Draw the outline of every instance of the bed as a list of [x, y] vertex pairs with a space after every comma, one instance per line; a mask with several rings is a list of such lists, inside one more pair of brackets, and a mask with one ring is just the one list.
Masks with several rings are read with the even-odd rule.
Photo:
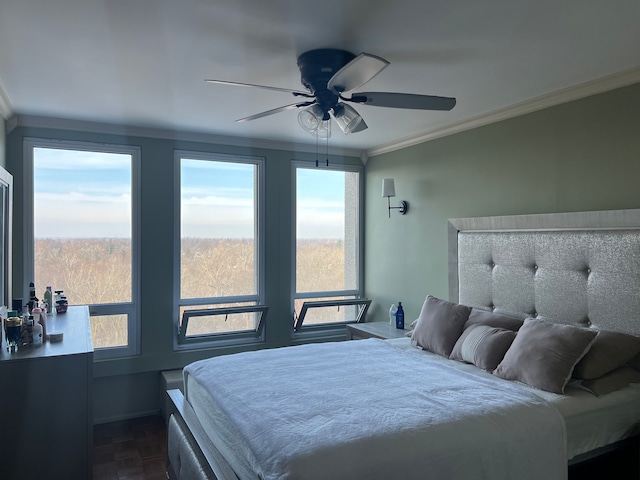
[[[184, 396], [177, 389], [169, 392], [175, 408], [168, 427], [168, 475], [173, 479], [318, 478], [567, 478], [567, 465], [594, 457], [637, 435], [640, 422], [640, 373], [637, 369], [640, 333], [640, 210], [613, 211], [457, 219], [449, 220], [449, 300], [427, 296], [411, 338], [313, 344], [218, 357], [193, 363], [184, 369]], [[298, 368], [313, 363], [314, 369]]]

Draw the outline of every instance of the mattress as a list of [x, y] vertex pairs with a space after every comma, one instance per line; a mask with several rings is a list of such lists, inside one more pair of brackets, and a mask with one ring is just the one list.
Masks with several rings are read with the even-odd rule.
[[[489, 375], [483, 378], [451, 367], [458, 364], [414, 349], [403, 351], [379, 340], [288, 347], [282, 354], [274, 351], [251, 352], [197, 362], [185, 368], [185, 396], [196, 412], [207, 436], [233, 466], [239, 478], [281, 478], [284, 472], [292, 478], [391, 478], [424, 478], [426, 471], [434, 478], [566, 478], [566, 462], [564, 422], [558, 411], [545, 399], [516, 384]], [[269, 383], [278, 382], [278, 377], [287, 379], [276, 389], [270, 390]], [[302, 375], [290, 374], [299, 367]], [[315, 406], [326, 401], [329, 407]], [[278, 355], [281, 361], [270, 363]], [[321, 395], [308, 394], [312, 389]]]
[[[565, 420], [567, 435], [567, 456], [570, 461], [578, 456], [625, 439], [638, 433], [637, 429], [640, 422], [640, 384], [633, 384], [626, 388], [598, 397], [580, 388], [572, 387], [570, 382], [563, 395], [538, 390], [521, 384], [521, 387], [545, 399], [557, 408]], [[412, 348], [410, 338], [401, 338], [386, 341], [398, 348], [410, 350], [417, 354], [433, 357], [433, 360], [451, 365], [455, 368], [475, 375], [496, 378], [492, 375], [472, 365], [446, 359], [432, 353]]]
[[[578, 456], [624, 439], [637, 433], [637, 426], [640, 421], [640, 385], [633, 385], [613, 393], [599, 397], [580, 389], [568, 386], [565, 395], [559, 395], [530, 388], [523, 385], [518, 386], [540, 397], [554, 406], [560, 413], [564, 419], [566, 427], [566, 459], [571, 460]], [[205, 388], [191, 376], [187, 375], [186, 380], [187, 399], [199, 414], [199, 421], [208, 438], [233, 465], [239, 478], [257, 478], [256, 472], [259, 468], [249, 447], [239, 434], [229, 418], [207, 392]], [[412, 348], [408, 338], [387, 340], [386, 343], [415, 355], [429, 357], [431, 361], [446, 364], [454, 368], [476, 376], [490, 378], [494, 381], [506, 382], [471, 365], [449, 360], [434, 354]]]

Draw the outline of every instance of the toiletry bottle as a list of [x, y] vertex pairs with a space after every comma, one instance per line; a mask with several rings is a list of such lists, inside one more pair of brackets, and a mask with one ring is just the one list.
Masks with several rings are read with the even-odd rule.
[[399, 329], [404, 329], [404, 311], [401, 302], [399, 302], [398, 305], [396, 315], [396, 328]]
[[62, 290], [56, 290], [54, 297], [54, 302], [56, 313], [66, 313], [68, 306], [68, 302], [67, 298]]
[[33, 316], [28, 314], [23, 315], [21, 339], [21, 346], [25, 346], [29, 345], [33, 343]]
[[34, 328], [36, 323], [40, 324], [42, 327], [42, 339], [43, 343], [46, 341], [47, 337], [46, 316], [46, 312], [45, 314], [39, 306], [33, 309], [32, 313], [34, 317]]
[[51, 286], [47, 286], [43, 296], [44, 301], [46, 305], [46, 310], [48, 314], [53, 313], [53, 303], [52, 288]]
[[396, 318], [397, 308], [395, 304], [392, 304], [389, 311], [389, 321], [391, 325], [395, 325], [396, 323]]
[[42, 324], [35, 321], [33, 315], [30, 315], [29, 317], [33, 323], [32, 331], [33, 339], [33, 345], [36, 346], [43, 345], [44, 337]]
[[34, 282], [30, 282], [29, 287], [29, 300], [28, 304], [29, 312], [31, 312], [34, 308], [38, 307], [38, 304], [39, 300], [36, 296], [35, 291], [35, 287]]

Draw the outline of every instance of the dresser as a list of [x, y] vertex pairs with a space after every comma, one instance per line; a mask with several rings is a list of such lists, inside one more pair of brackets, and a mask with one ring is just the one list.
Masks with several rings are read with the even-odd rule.
[[47, 342], [40, 346], [23, 347], [14, 353], [7, 352], [4, 337], [0, 356], [0, 466], [0, 477], [10, 479], [88, 479], [92, 477], [93, 435], [92, 393], [93, 375], [93, 351], [88, 306], [71, 306], [65, 314], [49, 315], [47, 319], [47, 333], [62, 332], [64, 338], [58, 343]]

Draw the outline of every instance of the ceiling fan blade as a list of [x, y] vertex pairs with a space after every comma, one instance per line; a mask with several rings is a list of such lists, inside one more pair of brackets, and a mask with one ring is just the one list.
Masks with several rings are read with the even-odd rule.
[[304, 102], [300, 103], [296, 103], [280, 107], [266, 111], [246, 117], [236, 120], [236, 122], [242, 122], [249, 121], [261, 118], [282, 112], [312, 105], [312, 104], [316, 102]]
[[354, 94], [347, 100], [366, 105], [397, 108], [412, 109], [450, 111], [456, 104], [456, 99], [451, 97], [445, 97], [425, 95], [397, 93], [379, 92], [360, 92]]
[[232, 86], [236, 86], [265, 89], [274, 91], [278, 91], [287, 93], [291, 93], [297, 96], [314, 97], [309, 92], [305, 92], [296, 90], [260, 85], [235, 82], [220, 80], [210, 79], [206, 79], [205, 82], [222, 85]]
[[354, 90], [370, 80], [383, 70], [390, 63], [386, 60], [377, 56], [365, 53], [362, 53], [355, 58], [340, 69], [331, 77], [327, 84], [327, 88], [332, 91], [339, 93]]

